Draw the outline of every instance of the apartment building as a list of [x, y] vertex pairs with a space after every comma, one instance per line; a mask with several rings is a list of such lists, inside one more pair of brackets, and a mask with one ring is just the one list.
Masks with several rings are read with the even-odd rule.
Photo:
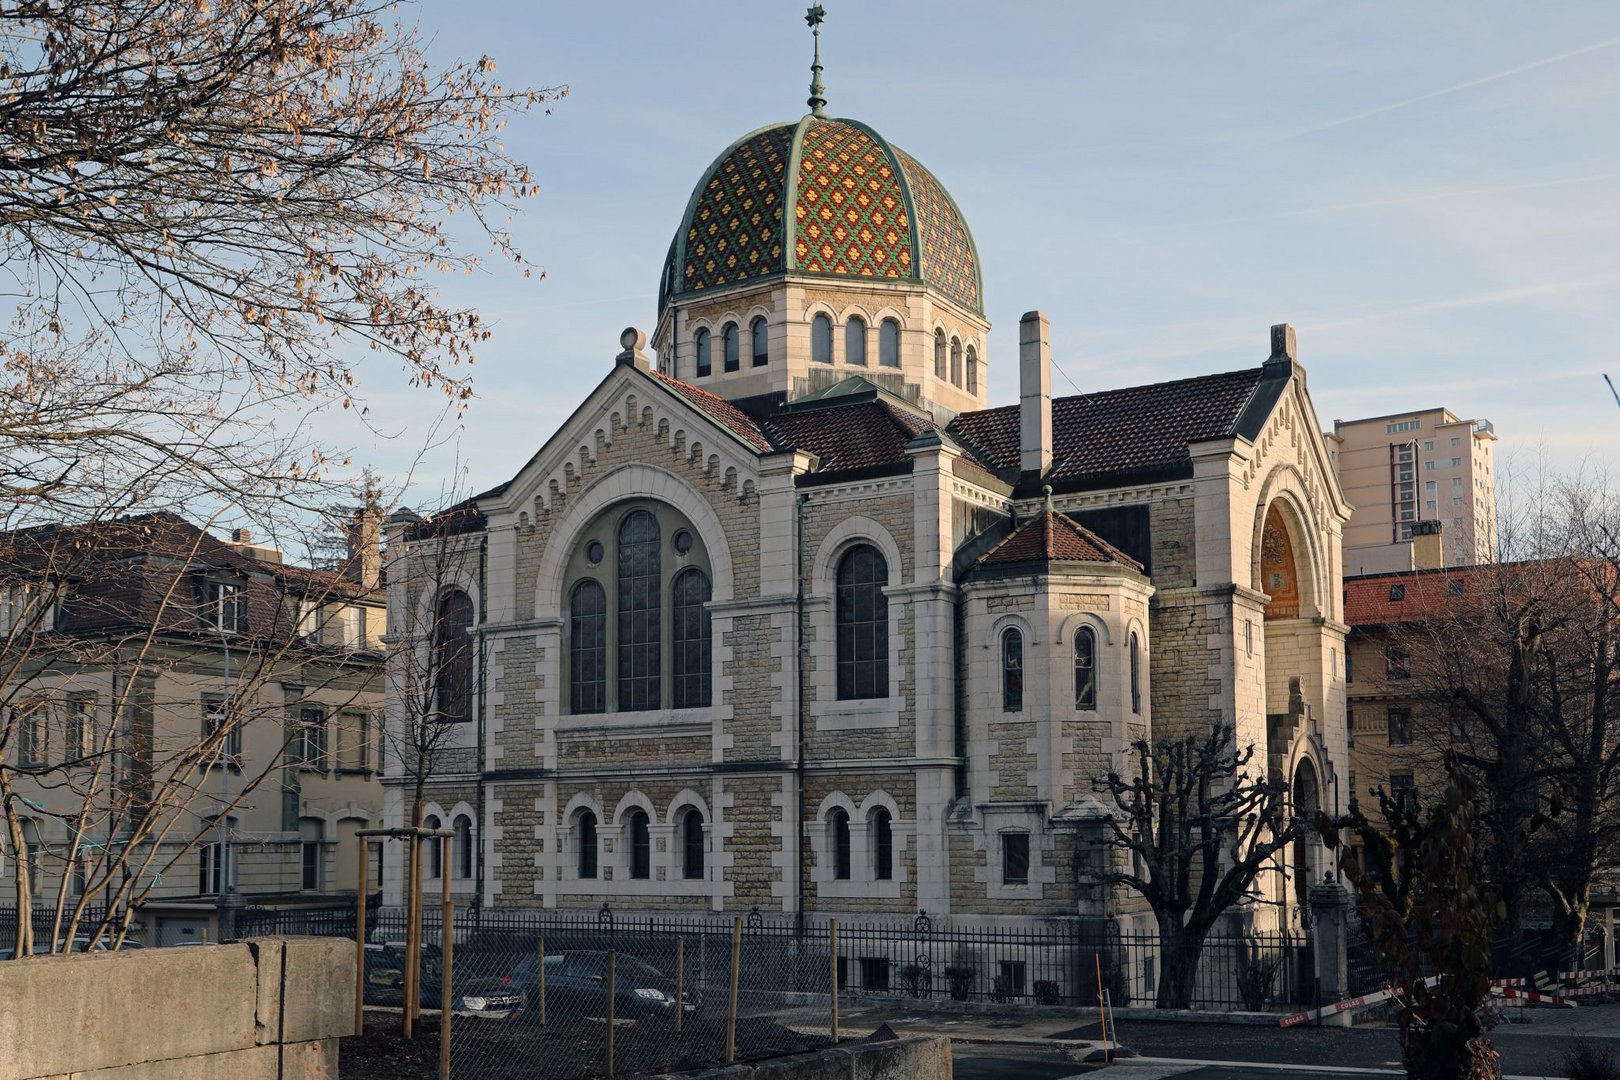
[[85, 526], [25, 529], [0, 537], [0, 765], [6, 779], [8, 827], [0, 841], [0, 907], [31, 897], [37, 936], [43, 911], [135, 911], [130, 939], [153, 945], [221, 939], [264, 908], [347, 906], [354, 894], [362, 848], [355, 832], [380, 821], [383, 595], [379, 587], [376, 525], [354, 527], [349, 565], [337, 571], [294, 566], [241, 529], [224, 541], [173, 514], [161, 513]]
[[1345, 576], [1413, 570], [1412, 537], [1422, 522], [1440, 522], [1445, 534], [1444, 564], [1454, 566], [1493, 561], [1498, 533], [1495, 500], [1494, 426], [1486, 419], [1460, 419], [1447, 409], [1440, 408], [1347, 421], [1335, 420], [1333, 431], [1326, 434], [1330, 455], [1346, 497], [1355, 509], [1344, 533], [1343, 554]]

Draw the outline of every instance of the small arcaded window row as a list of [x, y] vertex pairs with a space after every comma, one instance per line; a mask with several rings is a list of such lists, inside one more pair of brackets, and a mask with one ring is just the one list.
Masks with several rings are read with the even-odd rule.
[[[675, 826], [670, 868], [683, 880], [703, 880], [706, 876], [706, 842], [703, 811], [693, 806], [685, 806], [676, 812], [673, 819]], [[632, 880], [652, 880], [651, 818], [645, 809], [631, 807], [621, 821], [622, 840], [619, 848], [627, 877]], [[597, 814], [592, 809], [580, 809], [574, 815], [571, 828], [574, 851], [574, 868], [577, 879], [587, 880], [599, 878], [601, 861]]]
[[[1075, 630], [1073, 642], [1073, 672], [1074, 704], [1077, 709], [1097, 710], [1098, 663], [1097, 636], [1092, 627], [1082, 626]], [[1003, 712], [1020, 712], [1023, 708], [1024, 673], [1024, 641], [1022, 631], [1016, 627], [1009, 627], [1001, 633], [1001, 699]], [[1141, 666], [1139, 637], [1133, 631], [1128, 639], [1129, 689], [1132, 713], [1141, 713]]]
[[[720, 330], [723, 371], [729, 373], [739, 371], [741, 367], [740, 327], [736, 321], [727, 321]], [[769, 339], [767, 319], [763, 316], [757, 316], [749, 322], [751, 364], [755, 367], [767, 366], [769, 362]], [[709, 377], [713, 372], [713, 338], [710, 330], [704, 326], [694, 333], [695, 373], [697, 377]]]

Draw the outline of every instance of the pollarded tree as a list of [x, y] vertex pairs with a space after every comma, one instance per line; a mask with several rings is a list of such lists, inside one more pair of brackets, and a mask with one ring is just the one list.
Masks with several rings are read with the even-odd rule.
[[1163, 968], [1155, 1002], [1159, 1008], [1190, 1008], [1203, 944], [1220, 916], [1238, 902], [1255, 894], [1256, 879], [1299, 834], [1302, 826], [1288, 811], [1286, 783], [1249, 772], [1254, 748], [1237, 749], [1231, 729], [1215, 726], [1206, 737], [1133, 743], [1134, 776], [1110, 772], [1099, 781], [1099, 789], [1108, 793], [1119, 813], [1108, 818], [1111, 848], [1128, 854], [1140, 870], [1103, 870], [1090, 877], [1099, 883], [1123, 885], [1141, 895], [1153, 912], [1157, 924]]

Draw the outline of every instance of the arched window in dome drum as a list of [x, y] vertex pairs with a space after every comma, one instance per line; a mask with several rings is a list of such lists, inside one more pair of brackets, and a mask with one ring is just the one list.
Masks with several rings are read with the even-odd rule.
[[858, 316], [853, 316], [846, 322], [845, 343], [845, 363], [851, 365], [866, 366], [866, 339], [867, 327], [865, 321]]
[[966, 351], [966, 390], [971, 394], [978, 394], [978, 362], [975, 348], [970, 345]]
[[740, 367], [740, 337], [739, 328], [736, 323], [727, 323], [722, 330], [724, 371], [728, 373], [738, 371]]
[[762, 316], [758, 316], [751, 322], [751, 342], [752, 364], [757, 367], [767, 365], [769, 360], [768, 327], [766, 319]]
[[694, 336], [694, 343], [696, 360], [695, 373], [697, 377], [706, 377], [710, 375], [712, 370], [711, 351], [711, 338], [710, 331], [706, 328], [700, 328]]
[[645, 510], [634, 510], [623, 519], [618, 530], [618, 707], [620, 711], [642, 711], [659, 708], [661, 683], [661, 555], [660, 528], [655, 517]]
[[947, 374], [946, 363], [946, 339], [943, 329], [937, 329], [935, 334], [934, 351], [934, 374], [936, 378], [941, 380], [945, 379]]
[[879, 352], [879, 360], [880, 366], [896, 368], [900, 367], [900, 326], [897, 320], [887, 317], [880, 323]]
[[950, 356], [950, 382], [960, 388], [963, 384], [962, 346], [959, 339], [953, 337], [951, 341]]
[[812, 319], [811, 350], [811, 358], [813, 362], [832, 364], [833, 331], [831, 318], [825, 314], [818, 314]]

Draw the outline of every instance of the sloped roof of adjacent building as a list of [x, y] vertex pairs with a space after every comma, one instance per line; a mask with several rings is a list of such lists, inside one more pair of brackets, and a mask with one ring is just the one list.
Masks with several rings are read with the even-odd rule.
[[[1061, 490], [1105, 486], [1110, 482], [1148, 475], [1191, 475], [1190, 443], [1237, 435], [1253, 438], [1274, 404], [1292, 369], [1284, 364], [1058, 398], [1052, 402], [1053, 460], [1045, 479]], [[947, 431], [978, 455], [987, 466], [1003, 475], [1016, 475], [1020, 468], [1020, 406], [1012, 405], [959, 414]]]
[[729, 400], [709, 391], [674, 378], [655, 370], [651, 375], [712, 419], [760, 452], [770, 452], [776, 448], [769, 436], [753, 418]]
[[1046, 510], [1022, 524], [1005, 539], [978, 560], [978, 566], [999, 566], [1028, 563], [1074, 562], [1089, 563], [1116, 563], [1140, 573], [1143, 569], [1141, 564], [1065, 514]]
[[897, 465], [907, 461], [906, 445], [923, 432], [938, 430], [931, 421], [878, 395], [813, 409], [792, 409], [771, 417], [766, 423], [780, 444], [815, 454], [819, 459], [818, 472], [830, 473]]

